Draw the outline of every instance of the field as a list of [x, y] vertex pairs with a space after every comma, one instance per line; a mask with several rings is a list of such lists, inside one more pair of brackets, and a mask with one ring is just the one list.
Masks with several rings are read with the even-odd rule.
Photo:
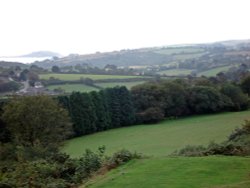
[[159, 74], [163, 75], [164, 74], [170, 76], [186, 75], [191, 74], [191, 72], [194, 70], [186, 69], [172, 69], [170, 70], [160, 71]]
[[116, 129], [111, 130], [77, 138], [67, 141], [63, 150], [64, 151], [74, 157], [79, 157], [87, 148], [95, 150], [100, 146], [105, 145], [107, 149], [107, 154], [110, 154], [120, 149], [124, 148], [142, 153], [149, 156], [165, 156], [187, 145], [206, 145], [210, 143], [210, 141], [220, 142], [225, 141], [227, 137], [235, 128], [240, 126], [244, 121], [246, 119], [250, 119], [250, 111], [246, 111], [242, 112], [226, 113], [221, 114], [196, 116], [175, 120], [167, 120], [158, 124], [150, 125], [141, 125]]
[[114, 75], [102, 75], [84, 74], [41, 74], [39, 75], [40, 79], [48, 80], [51, 77], [57, 78], [57, 79], [69, 81], [76, 80], [80, 80], [82, 78], [89, 78], [93, 80], [106, 79], [122, 79], [139, 78], [143, 78], [139, 76], [132, 76]]
[[133, 188], [175, 188], [250, 188], [250, 179], [249, 175], [250, 169], [250, 158], [236, 157], [220, 157], [197, 157], [187, 158], [183, 157], [173, 158], [168, 157], [154, 158], [138, 160], [134, 160], [125, 165], [121, 166], [105, 175], [97, 177], [88, 182], [86, 187], [95, 188], [122, 188], [126, 187]]
[[[65, 92], [70, 93], [74, 91], [85, 92], [98, 91], [99, 89], [95, 87], [84, 85], [86, 84], [64, 84], [62, 85], [53, 85], [46, 87], [50, 90], [58, 89], [63, 89]], [[136, 85], [144, 83], [144, 81], [138, 81], [136, 82], [116, 82], [102, 83], [98, 83], [94, 85], [99, 86], [102, 88], [106, 88], [118, 86], [126, 86], [128, 90], [129, 89], [132, 89], [130, 88]]]
[[229, 65], [231, 66], [225, 66], [212, 69], [207, 71], [201, 72], [197, 75], [200, 76], [202, 76], [203, 75], [208, 77], [213, 76], [217, 76], [215, 75], [219, 73], [220, 72], [227, 71], [233, 66]]
[[144, 81], [139, 81], [135, 82], [116, 82], [104, 83], [100, 83], [94, 84], [103, 88], [108, 88], [118, 86], [125, 86], [128, 88], [126, 89], [131, 89], [133, 86], [138, 85], [144, 83]]
[[65, 84], [63, 85], [53, 85], [46, 87], [50, 90], [59, 89], [57, 88], [62, 89], [66, 92], [69, 93], [70, 93], [74, 91], [85, 92], [97, 91], [100, 90], [94, 87], [89, 86], [82, 84]]

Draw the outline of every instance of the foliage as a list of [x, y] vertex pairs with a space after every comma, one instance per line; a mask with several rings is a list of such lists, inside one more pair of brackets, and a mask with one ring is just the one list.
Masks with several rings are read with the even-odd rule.
[[124, 149], [121, 150], [116, 152], [115, 152], [109, 160], [108, 159], [107, 165], [109, 169], [115, 168], [120, 165], [125, 163], [133, 159], [138, 159], [142, 157], [141, 155], [137, 153], [133, 153], [128, 150]]
[[231, 84], [224, 84], [221, 89], [221, 93], [225, 95], [231, 99], [232, 103], [232, 105], [231, 109], [236, 111], [245, 110], [248, 108], [249, 102], [248, 96], [242, 92], [241, 88], [233, 85]]
[[244, 92], [248, 94], [249, 97], [250, 95], [250, 76], [246, 77], [246, 78], [242, 80], [241, 84], [241, 88], [242, 88]]
[[73, 125], [75, 136], [79, 136], [88, 134], [116, 127], [132, 125], [135, 121], [135, 115], [134, 108], [130, 93], [125, 86], [121, 87], [110, 88], [96, 92], [84, 93], [74, 92], [69, 96], [59, 96], [58, 99], [59, 101], [69, 112]]
[[159, 108], [155, 107], [152, 107], [147, 109], [143, 112], [139, 113], [137, 113], [137, 122], [140, 123], [156, 123], [164, 119], [164, 115], [163, 111]]
[[21, 146], [25, 148], [33, 148], [37, 147], [42, 149], [55, 148], [64, 140], [70, 136], [71, 132], [71, 125], [70, 120], [66, 111], [58, 105], [58, 103], [51, 98], [47, 96], [34, 96], [30, 97], [17, 97], [12, 100], [4, 106], [2, 117], [3, 121], [7, 124], [7, 128], [10, 132], [13, 137], [13, 141], [17, 146]]
[[0, 83], [0, 92], [8, 92], [17, 91], [20, 87], [20, 86], [17, 82], [13, 81], [9, 81], [11, 82], [6, 82]]
[[[178, 155], [183, 156], [203, 156], [203, 153], [201, 153], [207, 149], [204, 146], [200, 145], [196, 146], [188, 145], [178, 151], [178, 154]], [[177, 152], [173, 153], [176, 154]]]
[[[105, 150], [105, 146], [99, 147], [97, 154], [89, 150], [85, 150], [85, 153], [78, 159], [71, 159], [68, 155], [61, 153], [55, 153], [46, 158], [41, 158], [36, 160], [30, 161], [20, 161], [18, 162], [12, 161], [11, 164], [6, 161], [1, 161], [0, 176], [1, 184], [0, 182], [0, 187], [24, 187], [57, 188], [66, 188], [75, 187], [80, 184], [85, 180], [90, 177], [95, 173], [101, 168], [105, 166], [111, 166], [112, 161], [116, 161], [116, 167], [123, 163], [127, 162], [137, 156], [130, 154], [132, 153], [128, 151], [124, 152], [117, 152], [113, 157], [109, 158], [104, 155]], [[119, 164], [117, 161], [119, 160]]]
[[221, 93], [217, 90], [214, 88], [207, 86], [195, 86], [197, 87], [190, 88], [188, 95], [188, 100], [189, 106], [192, 112], [196, 114], [202, 114], [207, 113], [220, 112], [224, 110], [229, 106], [230, 106], [230, 102], [227, 98], [223, 97]]

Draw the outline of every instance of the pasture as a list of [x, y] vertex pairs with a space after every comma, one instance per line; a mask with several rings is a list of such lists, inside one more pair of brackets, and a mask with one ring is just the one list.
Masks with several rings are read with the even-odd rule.
[[[83, 84], [61, 84], [59, 85], [55, 85], [47, 86], [47, 87], [49, 90], [60, 89], [64, 90], [66, 93], [70, 93], [76, 91], [81, 92], [85, 92], [98, 91], [99, 89], [95, 87], [90, 86]], [[131, 89], [133, 86], [144, 83], [144, 81], [137, 81], [133, 82], [116, 82], [98, 83], [94, 84], [102, 88], [111, 88], [117, 86], [124, 86], [128, 88], [126, 89]]]
[[168, 76], [174, 76], [183, 75], [187, 75], [192, 74], [190, 73], [194, 70], [186, 69], [170, 69], [172, 70], [168, 70], [157, 72], [162, 75], [164, 74]]
[[202, 72], [198, 73], [198, 76], [203, 76], [201, 75], [209, 77], [214, 76], [220, 72], [228, 71], [232, 66], [231, 65], [229, 66], [225, 66], [212, 69]]
[[100, 83], [99, 83], [94, 84], [103, 88], [111, 88], [117, 86], [124, 86], [128, 88], [126, 89], [130, 89], [134, 86], [144, 83], [144, 81], [138, 81], [134, 82], [116, 82]]
[[79, 92], [87, 92], [96, 91], [100, 90], [94, 87], [88, 86], [84, 84], [64, 84], [62, 85], [52, 85], [47, 87], [49, 90], [60, 89], [64, 90], [66, 93], [70, 93], [74, 91]]
[[143, 78], [140, 76], [135, 76], [117, 75], [103, 75], [85, 74], [40, 74], [39, 77], [41, 79], [47, 80], [51, 78], [51, 77], [62, 80], [69, 81], [78, 80], [86, 78], [89, 78], [93, 80], [111, 79], [122, 79], [139, 78]]
[[184, 188], [188, 187], [193, 188], [250, 188], [250, 179], [249, 175], [250, 169], [250, 158], [236, 157], [210, 156], [212, 157], [177, 157], [173, 158], [169, 157], [154, 158], [135, 160], [132, 161], [111, 171], [104, 175], [95, 177], [88, 182], [84, 187], [97, 188], [121, 188], [125, 187], [134, 188], [151, 188], [155, 187], [160, 188]]
[[72, 139], [67, 141], [62, 149], [65, 152], [69, 154], [73, 157], [78, 157], [88, 148], [95, 151], [100, 146], [105, 145], [107, 154], [111, 154], [117, 151], [117, 150], [125, 148], [131, 151], [135, 151], [150, 156], [166, 156], [177, 150], [189, 145], [208, 145], [211, 141], [220, 142], [226, 140], [228, 135], [237, 127], [241, 126], [245, 119], [250, 119], [250, 111], [244, 111], [242, 112], [233, 112], [211, 115], [205, 115], [182, 118], [175, 120], [166, 120], [161, 122], [161, 123], [149, 125], [140, 125], [122, 128], [113, 129], [107, 131]]

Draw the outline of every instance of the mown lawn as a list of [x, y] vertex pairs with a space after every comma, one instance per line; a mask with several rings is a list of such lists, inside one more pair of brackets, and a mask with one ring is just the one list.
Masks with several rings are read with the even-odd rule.
[[165, 157], [134, 160], [104, 175], [95, 178], [88, 182], [87, 186], [83, 187], [98, 188], [250, 188], [250, 158], [238, 157], [232, 157], [212, 156], [210, 157], [179, 157], [175, 158]]
[[85, 74], [41, 74], [39, 75], [40, 79], [44, 79], [47, 80], [52, 77], [62, 80], [70, 81], [74, 80], [78, 80], [82, 78], [89, 78], [94, 80], [105, 79], [121, 79], [138, 78], [142, 78], [139, 76], [135, 76], [111, 75], [101, 75]]
[[64, 147], [61, 149], [74, 157], [78, 157], [88, 148], [95, 151], [99, 146], [105, 145], [107, 149], [107, 154], [111, 154], [116, 151], [123, 148], [142, 153], [149, 156], [165, 156], [187, 145], [208, 145], [211, 141], [220, 142], [224, 141], [227, 137], [236, 127], [240, 127], [245, 119], [250, 119], [250, 111], [246, 111], [242, 112], [235, 112], [212, 115], [206, 115], [196, 116], [174, 120], [167, 120], [157, 124], [149, 125], [140, 125], [110, 130], [90, 135], [72, 139], [66, 142]]

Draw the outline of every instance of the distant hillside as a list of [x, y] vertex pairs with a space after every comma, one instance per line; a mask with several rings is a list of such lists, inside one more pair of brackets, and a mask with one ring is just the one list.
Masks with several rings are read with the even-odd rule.
[[62, 67], [73, 67], [77, 65], [87, 65], [91, 67], [97, 67], [102, 68], [109, 64], [110, 65], [115, 65], [119, 68], [120, 67], [132, 69], [140, 69], [144, 71], [152, 70], [154, 73], [169, 70], [174, 70], [178, 69], [185, 70], [185, 72], [193, 73], [197, 74], [206, 71], [217, 68], [226, 67], [231, 68], [239, 66], [241, 64], [246, 64], [250, 70], [250, 40], [233, 40], [231, 41], [226, 41], [204, 44], [196, 44], [159, 47], [145, 48], [130, 50], [125, 50], [103, 53], [99, 53], [83, 55], [73, 54], [66, 57], [36, 62], [35, 64], [44, 68], [50, 68], [55, 65]]
[[12, 62], [4, 61], [0, 61], [0, 67], [7, 68], [14, 67], [18, 66], [22, 68], [27, 68], [29, 65], [17, 62]]
[[43, 57], [61, 57], [63, 56], [58, 53], [49, 51], [35, 51], [37, 52], [32, 52], [32, 53], [20, 56], [21, 57], [37, 57], [35, 58], [40, 57], [38, 58]]

